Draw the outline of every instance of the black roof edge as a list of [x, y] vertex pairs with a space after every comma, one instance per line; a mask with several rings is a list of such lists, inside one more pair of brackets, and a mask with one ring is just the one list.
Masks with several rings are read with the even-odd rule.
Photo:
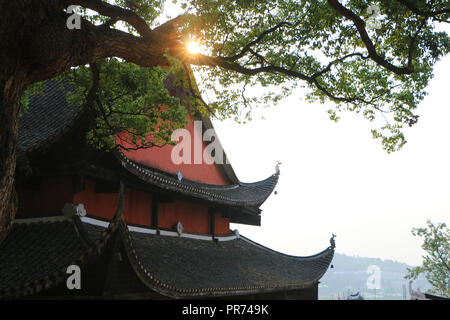
[[281, 291], [304, 289], [319, 283], [320, 278], [324, 275], [332, 261], [334, 254], [334, 244], [319, 253], [314, 255], [304, 257], [287, 255], [276, 251], [261, 245], [245, 237], [238, 235], [237, 239], [241, 238], [246, 241], [267, 251], [286, 257], [292, 258], [297, 260], [316, 259], [326, 255], [330, 255], [328, 265], [319, 276], [309, 281], [294, 285], [266, 286], [259, 286], [236, 288], [216, 288], [215, 290], [210, 288], [200, 289], [181, 289], [165, 283], [156, 278], [148, 271], [140, 260], [132, 244], [132, 237], [126, 225], [122, 224], [120, 230], [122, 235], [122, 239], [125, 251], [136, 274], [146, 286], [158, 293], [176, 299], [196, 298], [207, 297], [223, 297], [267, 293]]
[[[186, 179], [178, 180], [175, 176], [155, 169], [129, 159], [119, 148], [113, 153], [117, 159], [125, 169], [142, 180], [148, 183], [156, 185], [164, 189], [182, 193], [212, 202], [235, 206], [252, 206], [259, 207], [270, 195], [278, 183], [279, 174], [274, 174], [263, 180], [252, 183], [241, 183], [233, 185], [215, 185], [200, 183]], [[234, 192], [234, 197], [225, 192], [231, 193]], [[247, 191], [247, 195], [243, 192]], [[241, 198], [237, 198], [238, 194]]]

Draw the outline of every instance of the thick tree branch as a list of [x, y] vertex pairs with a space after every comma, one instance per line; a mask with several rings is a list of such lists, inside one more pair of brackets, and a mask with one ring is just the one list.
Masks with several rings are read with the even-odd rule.
[[414, 36], [411, 37], [410, 45], [408, 55], [408, 61], [412, 61], [413, 57], [414, 49], [415, 48], [414, 44], [416, 40], [418, 35], [425, 25], [427, 21], [425, 18], [422, 22], [414, 35]]
[[88, 107], [92, 109], [93, 107], [93, 103], [97, 94], [99, 87], [100, 73], [97, 66], [95, 62], [94, 62], [89, 65], [92, 75], [92, 83], [91, 88], [90, 88], [86, 99], [87, 103], [86, 103]]
[[118, 19], [122, 21], [126, 22], [133, 26], [138, 32], [141, 36], [146, 37], [151, 37], [151, 30], [143, 18], [142, 18], [132, 10], [124, 9], [118, 6], [110, 4], [101, 0], [66, 0], [67, 4], [79, 5], [83, 7], [88, 8], [95, 11], [104, 16], [107, 16], [114, 19]]
[[[28, 47], [34, 49], [35, 55], [31, 58], [40, 60], [35, 62], [29, 61], [33, 65], [28, 76], [30, 83], [43, 80], [54, 77], [73, 66], [82, 65], [95, 61], [98, 59], [110, 57], [118, 57], [144, 67], [169, 66], [169, 62], [165, 56], [166, 51], [179, 44], [171, 38], [169, 34], [155, 30], [150, 32], [151, 36], [145, 39], [119, 30], [111, 29], [93, 25], [86, 20], [82, 20], [82, 26], [80, 30], [69, 30], [63, 27], [55, 26], [55, 32], [52, 39], [44, 36], [33, 38]], [[46, 55], [39, 55], [40, 50], [45, 51]]]
[[191, 56], [184, 58], [188, 63], [196, 65], [210, 66], [214, 67], [218, 66], [223, 68], [229, 70], [235, 71], [242, 74], [251, 76], [262, 73], [278, 73], [310, 82], [312, 81], [312, 78], [306, 75], [296, 71], [290, 70], [280, 67], [270, 65], [251, 69], [243, 66], [235, 62], [230, 62], [220, 57], [212, 57], [200, 54]]
[[328, 4], [337, 12], [341, 14], [353, 22], [358, 31], [362, 40], [368, 51], [369, 57], [381, 66], [399, 75], [404, 74], [410, 74], [414, 72], [414, 69], [412, 65], [412, 59], [409, 59], [406, 67], [399, 67], [394, 65], [383, 58], [377, 53], [375, 46], [369, 36], [365, 27], [365, 21], [353, 12], [345, 7], [337, 0], [328, 0]]
[[371, 101], [367, 101], [360, 97], [339, 97], [331, 93], [331, 92], [321, 85], [317, 78], [327, 71], [330, 71], [331, 65], [338, 62], [338, 60], [342, 60], [351, 56], [361, 56], [361, 58], [368, 58], [358, 53], [353, 53], [331, 62], [325, 69], [311, 76], [308, 76], [299, 72], [272, 65], [255, 68], [247, 68], [235, 62], [230, 62], [218, 57], [212, 57], [199, 54], [188, 58], [188, 63], [196, 65], [210, 66], [214, 67], [218, 66], [225, 69], [234, 71], [251, 76], [263, 73], [276, 73], [285, 75], [289, 77], [306, 81], [312, 84], [330, 98], [336, 101], [350, 103], [359, 102], [371, 105], [375, 105]]

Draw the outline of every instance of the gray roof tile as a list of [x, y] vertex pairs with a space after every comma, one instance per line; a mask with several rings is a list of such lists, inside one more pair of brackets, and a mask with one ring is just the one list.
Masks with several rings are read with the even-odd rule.
[[70, 85], [63, 85], [60, 81], [54, 80], [48, 80], [44, 82], [43, 94], [30, 96], [29, 106], [28, 111], [23, 114], [19, 120], [18, 153], [25, 153], [30, 152], [50, 144], [71, 126], [80, 113], [82, 108], [76, 105], [69, 105], [66, 100], [66, 96], [70, 89]]
[[330, 247], [318, 254], [307, 257], [296, 257], [283, 254], [264, 247], [246, 238], [241, 236], [232, 240], [223, 241], [203, 240], [172, 236], [166, 236], [136, 232], [132, 232], [122, 229], [125, 245], [137, 272], [141, 274], [141, 278], [146, 279], [145, 283], [156, 291], [169, 296], [187, 298], [205, 294], [209, 295], [222, 296], [305, 288], [316, 284], [326, 271], [332, 260], [334, 253], [334, 247]]
[[74, 220], [62, 217], [17, 220], [7, 237], [0, 245], [0, 298], [8, 298], [35, 293], [46, 287], [53, 287], [62, 281], [68, 266], [76, 262], [81, 264], [87, 261], [89, 244], [100, 238], [104, 229], [95, 229], [91, 226], [86, 226], [86, 230], [89, 234], [89, 238], [82, 238]]

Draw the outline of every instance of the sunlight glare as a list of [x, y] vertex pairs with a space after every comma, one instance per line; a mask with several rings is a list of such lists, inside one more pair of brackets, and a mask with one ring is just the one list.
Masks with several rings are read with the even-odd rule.
[[190, 41], [187, 45], [187, 49], [189, 53], [194, 54], [196, 54], [200, 52], [200, 46], [198, 42], [194, 41]]

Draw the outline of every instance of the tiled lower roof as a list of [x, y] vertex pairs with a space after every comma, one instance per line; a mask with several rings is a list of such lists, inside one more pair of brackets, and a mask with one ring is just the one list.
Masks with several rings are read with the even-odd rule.
[[122, 237], [129, 258], [136, 272], [145, 284], [152, 289], [164, 295], [176, 298], [190, 298], [202, 296], [228, 296], [267, 292], [272, 292], [307, 288], [315, 285], [327, 270], [334, 255], [334, 244], [320, 253], [310, 257], [296, 257], [283, 254], [264, 247], [242, 236], [226, 241], [200, 240], [195, 239], [135, 232], [131, 232], [122, 226]]
[[108, 228], [79, 221], [78, 217], [68, 218], [43, 218], [16, 222], [11, 232], [0, 246], [0, 298], [9, 299], [37, 293], [56, 286], [67, 278], [66, 270], [69, 265], [75, 264], [82, 267], [98, 258], [102, 253], [113, 233], [119, 236], [134, 271], [144, 284], [151, 290], [172, 298], [193, 298], [201, 296], [226, 296], [307, 288], [316, 284], [326, 271], [334, 255], [334, 244], [317, 255], [306, 257], [295, 257], [282, 254], [264, 247], [244, 237], [230, 237], [225, 241], [203, 240], [176, 236], [158, 235], [141, 231], [129, 231], [122, 216], [110, 223]]
[[78, 217], [69, 218], [63, 217], [52, 217], [46, 218], [17, 220], [6, 238], [0, 245], [0, 299], [11, 299], [38, 293], [56, 286], [67, 279], [67, 268], [71, 265], [77, 265], [81, 267], [92, 261], [101, 254], [111, 234], [111, 230], [81, 223]]

